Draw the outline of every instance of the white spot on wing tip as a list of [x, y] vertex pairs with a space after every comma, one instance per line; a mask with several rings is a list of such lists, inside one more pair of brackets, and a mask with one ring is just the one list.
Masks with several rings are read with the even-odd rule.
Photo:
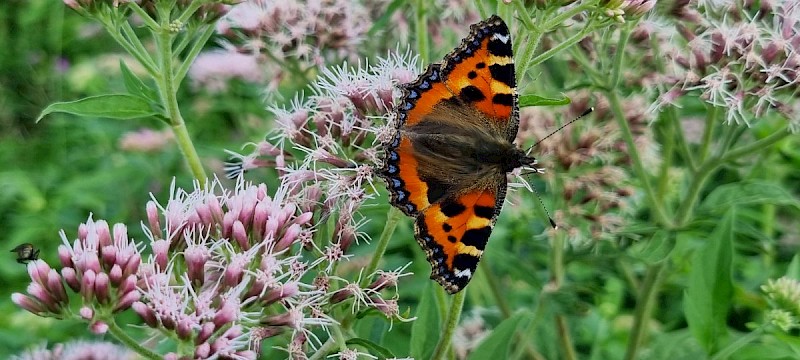
[[508, 35], [504, 35], [496, 33], [492, 35], [492, 39], [495, 39], [500, 41], [503, 43], [508, 43], [510, 38], [510, 36]]
[[455, 270], [454, 273], [455, 276], [460, 278], [463, 277], [471, 278], [471, 270], [469, 269], [460, 270], [458, 269], [453, 269]]

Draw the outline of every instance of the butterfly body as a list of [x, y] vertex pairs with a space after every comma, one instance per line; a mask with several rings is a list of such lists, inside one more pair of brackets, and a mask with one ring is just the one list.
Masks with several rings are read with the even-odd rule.
[[394, 106], [397, 117], [395, 137], [385, 146], [384, 163], [380, 175], [386, 180], [391, 196], [391, 203], [407, 215], [415, 219], [415, 239], [425, 251], [432, 268], [431, 278], [437, 281], [450, 293], [456, 293], [465, 287], [473, 275], [503, 204], [507, 186], [507, 173], [521, 166], [532, 165], [537, 161], [513, 144], [518, 130], [518, 105], [510, 34], [507, 26], [499, 17], [493, 16], [471, 27], [471, 32], [454, 51], [447, 55], [441, 63], [431, 64], [414, 82], [404, 85], [402, 99]]

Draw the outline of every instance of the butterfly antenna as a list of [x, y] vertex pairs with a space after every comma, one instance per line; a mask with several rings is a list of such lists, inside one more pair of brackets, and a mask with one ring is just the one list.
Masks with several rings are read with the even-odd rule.
[[552, 218], [544, 203], [540, 194], [536, 188], [533, 184], [531, 184], [531, 188], [534, 192], [543, 208], [545, 213], [548, 218], [550, 224], [553, 228], [554, 229], [558, 229], [558, 227], [554, 220]]
[[538, 141], [532, 146], [530, 147], [532, 148], [536, 147], [539, 144], [548, 138], [557, 133], [563, 129], [576, 121], [593, 112], [594, 108], [595, 107], [591, 107], [586, 110], [580, 115], [574, 119], [568, 122], [549, 134]]

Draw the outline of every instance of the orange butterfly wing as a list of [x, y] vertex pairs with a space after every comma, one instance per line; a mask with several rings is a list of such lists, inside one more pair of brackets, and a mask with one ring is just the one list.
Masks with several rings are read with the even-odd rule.
[[464, 119], [464, 121], [480, 122], [488, 127], [485, 131], [501, 134], [512, 143], [518, 128], [518, 110], [510, 33], [506, 25], [498, 16], [493, 17], [472, 26], [471, 31], [458, 48], [446, 56], [442, 64], [432, 64], [413, 82], [404, 86], [402, 98], [395, 108], [397, 117], [395, 138], [386, 146], [385, 161], [380, 173], [387, 182], [392, 204], [408, 215], [416, 218], [415, 226], [416, 240], [425, 251], [432, 268], [431, 278], [437, 281], [450, 293], [456, 293], [467, 285], [475, 271], [505, 198], [506, 186], [505, 174], [486, 182], [490, 185], [466, 191], [459, 191], [422, 178], [419, 174], [436, 165], [424, 161], [416, 155], [413, 140], [405, 132], [426, 121], [434, 121], [439, 105], [445, 102], [472, 109], [486, 119]]

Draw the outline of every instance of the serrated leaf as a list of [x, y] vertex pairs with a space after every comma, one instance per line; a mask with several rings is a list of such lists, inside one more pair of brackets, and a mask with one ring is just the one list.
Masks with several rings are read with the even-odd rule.
[[714, 354], [724, 342], [728, 334], [726, 323], [726, 317], [733, 293], [732, 273], [733, 251], [733, 233], [735, 213], [735, 209], [730, 209], [725, 214], [703, 248], [695, 253], [690, 271], [688, 288], [684, 294], [684, 311], [691, 333], [708, 354]]
[[429, 281], [419, 303], [416, 315], [417, 319], [412, 325], [410, 350], [412, 358], [419, 359], [428, 359], [432, 354], [441, 334], [441, 323], [439, 314], [437, 310], [436, 301], [432, 282]]
[[675, 247], [675, 239], [667, 231], [659, 230], [653, 234], [653, 235], [650, 239], [639, 241], [630, 248], [629, 253], [631, 256], [644, 262], [651, 265], [658, 263], [666, 259]]
[[519, 107], [540, 106], [547, 106], [566, 105], [571, 103], [571, 99], [563, 95], [561, 98], [551, 98], [530, 94], [526, 95], [521, 95], [519, 98]]
[[520, 314], [516, 314], [501, 322], [487, 337], [483, 339], [480, 343], [470, 354], [468, 360], [483, 360], [504, 359], [508, 359], [508, 350], [511, 343], [517, 344], [518, 342], [514, 335], [519, 324], [523, 319], [529, 318], [529, 316], [524, 316]]
[[375, 355], [381, 360], [389, 358], [395, 358], [394, 354], [390, 350], [371, 341], [366, 339], [360, 338], [351, 338], [346, 341], [346, 345], [356, 345], [364, 347], [370, 350], [370, 354]]
[[157, 115], [158, 113], [154, 111], [150, 103], [147, 99], [138, 96], [127, 94], [110, 94], [90, 97], [70, 102], [62, 102], [54, 103], [45, 108], [36, 120], [38, 123], [44, 116], [54, 113], [67, 113], [80, 116], [91, 117], [103, 117], [115, 119], [130, 119], [148, 117]]
[[158, 94], [154, 89], [148, 86], [137, 76], [129, 69], [124, 61], [120, 59], [120, 69], [122, 74], [125, 87], [132, 94], [147, 99], [154, 102], [158, 100]]
[[707, 196], [703, 202], [702, 207], [708, 210], [718, 210], [722, 211], [733, 206], [737, 206], [769, 203], [770, 204], [787, 205], [800, 209], [800, 200], [794, 197], [793, 194], [781, 186], [775, 183], [758, 181], [747, 181], [719, 186]]

